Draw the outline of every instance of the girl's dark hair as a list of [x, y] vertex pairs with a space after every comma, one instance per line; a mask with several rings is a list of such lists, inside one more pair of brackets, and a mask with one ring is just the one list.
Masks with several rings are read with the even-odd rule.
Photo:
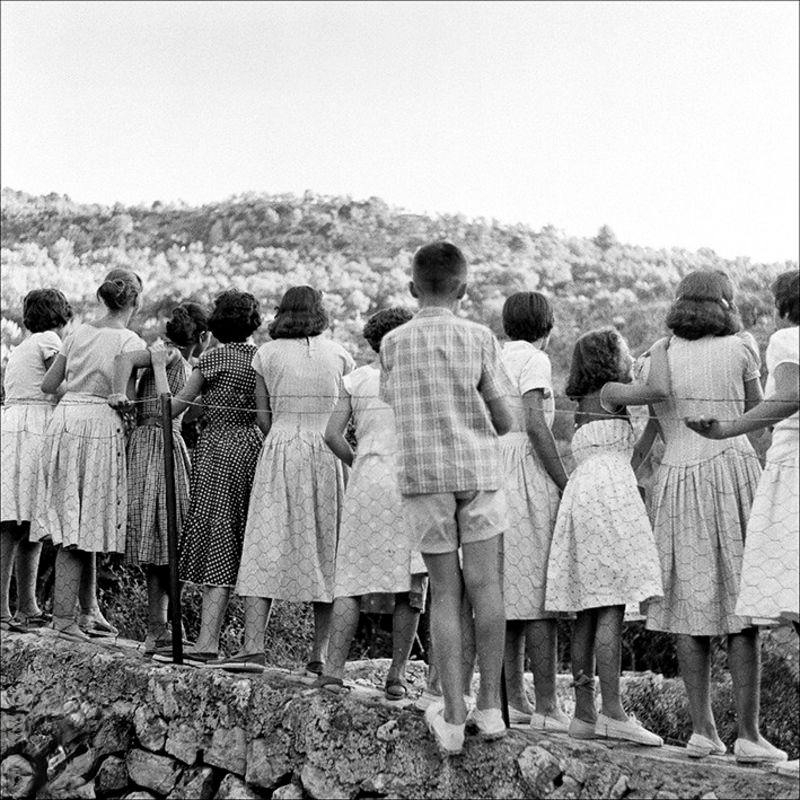
[[23, 301], [23, 323], [26, 329], [33, 333], [46, 331], [63, 326], [74, 316], [70, 305], [63, 293], [55, 289], [39, 289], [28, 292]]
[[105, 276], [104, 281], [98, 289], [97, 294], [110, 311], [118, 311], [135, 306], [143, 287], [141, 279], [137, 274], [125, 269], [113, 269]]
[[775, 305], [780, 316], [788, 319], [796, 325], [800, 325], [800, 270], [791, 270], [780, 274], [772, 284], [771, 289], [775, 299]]
[[290, 287], [284, 294], [276, 311], [276, 316], [267, 328], [271, 339], [288, 338], [299, 338], [315, 336], [323, 332], [329, 325], [328, 315], [323, 305], [323, 296], [321, 292], [308, 285]]
[[382, 338], [390, 331], [414, 318], [412, 312], [405, 308], [399, 307], [394, 307], [377, 312], [369, 318], [362, 331], [364, 337], [375, 352], [379, 352]]
[[568, 380], [565, 391], [568, 397], [575, 401], [600, 389], [607, 382], [620, 380], [620, 333], [615, 329], [609, 327], [588, 332], [580, 337], [574, 345]]
[[214, 307], [208, 321], [208, 327], [217, 340], [222, 343], [239, 342], [245, 341], [261, 324], [261, 319], [258, 309], [258, 303], [252, 294], [235, 290], [227, 290], [216, 297]]
[[725, 336], [737, 333], [742, 327], [738, 312], [734, 304], [734, 289], [731, 280], [723, 271], [696, 271], [686, 275], [679, 284], [676, 290], [676, 296], [667, 314], [666, 325], [679, 337], [689, 340], [696, 340], [706, 336]]
[[198, 304], [193, 302], [184, 302], [172, 310], [172, 316], [167, 322], [165, 328], [167, 335], [172, 342], [180, 347], [186, 347], [198, 343], [202, 335], [209, 330], [208, 316], [206, 310]]
[[502, 316], [503, 327], [507, 336], [512, 340], [521, 340], [529, 342], [533, 342], [543, 338], [551, 332], [554, 325], [554, 317], [551, 305], [547, 298], [539, 292], [518, 292], [509, 296], [503, 305]]

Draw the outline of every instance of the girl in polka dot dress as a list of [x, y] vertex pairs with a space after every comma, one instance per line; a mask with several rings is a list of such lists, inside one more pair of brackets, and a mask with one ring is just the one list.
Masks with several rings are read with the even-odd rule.
[[204, 424], [193, 459], [189, 509], [181, 537], [180, 573], [182, 580], [204, 586], [200, 631], [194, 647], [185, 653], [187, 661], [205, 662], [218, 657], [220, 634], [231, 590], [235, 583], [239, 567], [250, 495], [263, 437], [256, 418], [256, 373], [251, 364], [257, 348], [246, 341], [261, 324], [257, 301], [251, 294], [229, 289], [218, 297], [208, 322], [209, 329], [221, 345], [202, 354], [183, 390], [173, 399], [173, 416], [181, 415], [200, 394], [204, 405]]
[[[45, 466], [43, 499], [38, 510], [36, 523], [42, 539], [49, 534], [57, 547], [52, 627], [65, 638], [86, 641], [86, 632], [115, 632], [99, 611], [96, 602], [96, 554], [125, 551], [127, 503], [125, 447], [123, 423], [118, 414], [107, 405], [107, 397], [111, 393], [115, 357], [120, 353], [145, 348], [144, 340], [126, 327], [139, 306], [142, 287], [141, 279], [130, 271], [118, 269], [109, 273], [97, 292], [106, 313], [96, 321], [79, 325], [68, 335], [41, 385], [42, 393], [51, 394], [66, 380], [66, 393], [55, 410], [47, 427], [42, 455]], [[76, 600], [80, 604], [81, 615], [75, 620]]]

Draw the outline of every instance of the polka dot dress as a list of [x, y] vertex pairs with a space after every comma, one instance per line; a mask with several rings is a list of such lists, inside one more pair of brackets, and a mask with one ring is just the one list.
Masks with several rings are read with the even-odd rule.
[[189, 512], [184, 527], [181, 544], [180, 573], [183, 580], [193, 583], [214, 586], [234, 586], [238, 572], [251, 489], [263, 438], [255, 422], [255, 373], [251, 364], [256, 350], [255, 346], [243, 343], [230, 343], [205, 353], [197, 364], [204, 380], [205, 423], [193, 458]]

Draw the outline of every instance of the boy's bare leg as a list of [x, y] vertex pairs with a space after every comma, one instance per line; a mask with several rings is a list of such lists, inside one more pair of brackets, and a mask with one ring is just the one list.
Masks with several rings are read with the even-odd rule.
[[463, 572], [465, 587], [473, 608], [475, 624], [475, 635], [480, 682], [477, 704], [479, 711], [500, 707], [500, 683], [505, 640], [505, 618], [501, 586], [499, 559], [500, 536], [495, 536], [490, 539], [463, 544]]
[[333, 605], [330, 640], [328, 651], [328, 658], [325, 664], [324, 675], [343, 679], [345, 665], [358, 625], [360, 613], [360, 597], [354, 597], [344, 596], [335, 598]]
[[472, 606], [466, 592], [462, 592], [461, 610], [462, 656], [463, 694], [471, 697], [473, 693], [473, 685], [476, 662], [475, 625]]
[[461, 613], [463, 586], [458, 553], [454, 552], [438, 554], [423, 554], [431, 584], [431, 634], [445, 706], [444, 717], [446, 722], [456, 725], [464, 725], [467, 713], [463, 695], [462, 640]]

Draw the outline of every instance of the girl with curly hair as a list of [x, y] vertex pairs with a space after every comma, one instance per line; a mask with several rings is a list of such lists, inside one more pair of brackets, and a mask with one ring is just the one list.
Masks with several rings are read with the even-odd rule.
[[[634, 607], [662, 594], [660, 567], [652, 531], [631, 464], [635, 438], [627, 406], [653, 403], [666, 397], [666, 384], [655, 369], [650, 383], [632, 383], [632, 359], [626, 342], [616, 330], [607, 328], [581, 335], [574, 348], [566, 394], [578, 403], [571, 449], [577, 465], [568, 482], [558, 510], [548, 564], [545, 608], [550, 611], [576, 612], [572, 641], [572, 669], [576, 694], [575, 716], [567, 728], [570, 736], [581, 739], [604, 738], [621, 739], [658, 747], [664, 742], [626, 713], [620, 700], [621, 636], [626, 604]], [[599, 715], [595, 707], [595, 655], [600, 681], [602, 708]], [[663, 358], [663, 348], [652, 352], [654, 363]]]
[[224, 668], [259, 671], [264, 665], [264, 637], [273, 598], [299, 603], [312, 602], [315, 616], [315, 636], [308, 672], [321, 675], [328, 643], [333, 596], [334, 561], [344, 484], [343, 467], [326, 446], [323, 436], [327, 420], [340, 395], [342, 377], [353, 369], [354, 361], [342, 346], [321, 334], [329, 326], [321, 292], [309, 286], [296, 286], [287, 290], [268, 329], [272, 339], [261, 346], [251, 361], [256, 374], [256, 392], [259, 420], [266, 435], [253, 482], [236, 591], [244, 598], [245, 626], [243, 647], [237, 655], [217, 665]]
[[[41, 545], [36, 539], [29, 540], [31, 522], [35, 516], [38, 491], [44, 487], [44, 465], [42, 459], [43, 436], [57, 401], [57, 395], [44, 395], [40, 388], [43, 378], [61, 348], [63, 333], [72, 317], [72, 310], [64, 295], [56, 289], [38, 289], [28, 293], [23, 300], [23, 324], [30, 334], [10, 353], [3, 380], [5, 397], [0, 416], [2, 432], [2, 490], [0, 494], [0, 570], [2, 574], [0, 586], [0, 630], [24, 631], [31, 627], [41, 627], [46, 621], [36, 600], [36, 581]], [[10, 582], [16, 572], [17, 604], [16, 614], [12, 615], [9, 605]]]
[[[127, 482], [129, 503], [126, 545], [126, 561], [145, 566], [148, 586], [148, 620], [144, 648], [145, 655], [150, 655], [159, 647], [169, 647], [171, 640], [167, 621], [169, 578], [166, 495], [164, 473], [164, 443], [159, 397], [163, 393], [179, 394], [192, 371], [188, 359], [201, 354], [210, 340], [207, 311], [197, 303], [187, 302], [175, 307], [165, 325], [165, 341], [160, 341], [150, 350], [143, 350], [116, 356], [114, 392], [108, 399], [112, 407], [123, 408], [129, 405], [126, 390], [133, 369], [143, 368], [136, 390], [136, 425], [129, 438], [127, 449]], [[179, 533], [188, 510], [190, 465], [188, 452], [180, 433], [180, 422], [176, 420], [173, 433], [177, 523]], [[169, 363], [164, 367], [169, 352]]]
[[[220, 344], [202, 354], [185, 385], [172, 401], [173, 418], [179, 416], [201, 395], [204, 408], [204, 425], [195, 451], [191, 474], [189, 509], [184, 522], [180, 546], [180, 576], [183, 581], [203, 586], [203, 596], [200, 629], [195, 644], [185, 652], [186, 663], [204, 663], [218, 658], [221, 629], [240, 563], [249, 500], [257, 461], [263, 439], [256, 413], [257, 375], [252, 366], [257, 347], [246, 340], [262, 324], [257, 301], [251, 294], [229, 289], [217, 296], [207, 327]], [[151, 356], [161, 372], [164, 361], [154, 351]], [[172, 660], [168, 654], [156, 654], [156, 660]]]
[[726, 745], [720, 740], [711, 707], [710, 690], [711, 636], [726, 636], [738, 721], [738, 737], [733, 746], [738, 762], [759, 764], [786, 760], [787, 754], [767, 742], [759, 733], [759, 691], [760, 673], [758, 628], [737, 610], [746, 527], [761, 470], [755, 450], [744, 434], [717, 441], [707, 440], [684, 424], [685, 419], [706, 417], [731, 421], [761, 403], [760, 358], [749, 341], [740, 335], [741, 325], [734, 301], [733, 284], [723, 272], [698, 270], [682, 278], [665, 322], [673, 335], [657, 344], [668, 348], [663, 368], [670, 390], [669, 398], [653, 406], [665, 449], [650, 498], [650, 511], [664, 579], [664, 597], [648, 606], [647, 628], [676, 633], [678, 661], [688, 697], [693, 732], [687, 744], [687, 755], [698, 758], [726, 753]]

